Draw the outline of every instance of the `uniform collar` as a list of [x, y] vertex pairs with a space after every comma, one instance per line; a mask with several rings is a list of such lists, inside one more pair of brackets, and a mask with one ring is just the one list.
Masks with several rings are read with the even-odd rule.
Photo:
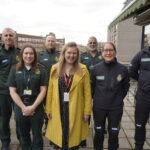
[[13, 46], [8, 48], [10, 49], [6, 50], [5, 48], [5, 45], [3, 44], [2, 46], [3, 50], [8, 51], [14, 50], [16, 48]]
[[[98, 51], [96, 49], [96, 53], [95, 57], [98, 57], [100, 55]], [[90, 51], [88, 51], [88, 54], [92, 57], [93, 57], [90, 53]]]
[[54, 54], [56, 50], [55, 48], [52, 48], [50, 51], [46, 49], [46, 51], [50, 54]]
[[107, 66], [112, 66], [116, 64], [117, 60], [117, 58], [115, 58], [112, 62], [106, 63], [103, 59], [103, 63]]

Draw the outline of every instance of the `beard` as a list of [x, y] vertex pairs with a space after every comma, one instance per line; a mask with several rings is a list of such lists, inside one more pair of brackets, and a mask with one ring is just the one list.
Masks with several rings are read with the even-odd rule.
[[97, 47], [93, 48], [89, 47], [88, 48], [89, 51], [93, 51], [97, 50]]

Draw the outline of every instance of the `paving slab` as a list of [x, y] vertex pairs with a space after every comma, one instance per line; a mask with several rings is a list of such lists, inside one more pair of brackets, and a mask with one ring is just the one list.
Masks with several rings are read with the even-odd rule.
[[[119, 135], [119, 144], [120, 146], [118, 150], [133, 150], [134, 148], [134, 135], [135, 131], [134, 118], [134, 104], [135, 104], [133, 96], [130, 92], [124, 101], [124, 110], [122, 119], [120, 132]], [[21, 150], [19, 143], [16, 137], [16, 132], [15, 125], [14, 116], [12, 116], [11, 121], [11, 145], [10, 150]], [[94, 124], [95, 123], [91, 122], [90, 127], [90, 136], [88, 140], [87, 141], [87, 148], [81, 148], [81, 150], [93, 150], [93, 146]], [[150, 150], [150, 120], [146, 127], [147, 129], [146, 141], [144, 146], [144, 150]], [[49, 145], [49, 141], [44, 137], [43, 136], [44, 142], [44, 146], [43, 150], [54, 150], [52, 146]], [[108, 150], [108, 134], [105, 135], [104, 144], [104, 150]], [[132, 91], [134, 91], [133, 89]]]

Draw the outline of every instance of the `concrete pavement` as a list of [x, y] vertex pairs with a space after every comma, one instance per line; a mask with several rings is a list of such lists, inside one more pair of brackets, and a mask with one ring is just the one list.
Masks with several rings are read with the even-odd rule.
[[[124, 111], [121, 124], [121, 128], [119, 136], [119, 143], [120, 147], [119, 150], [133, 150], [134, 148], [134, 129], [135, 131], [134, 122], [134, 102], [133, 93], [134, 89], [132, 88], [131, 88], [129, 93], [124, 101], [125, 103], [124, 107]], [[16, 139], [15, 128], [15, 123], [13, 118], [12, 116], [11, 123], [11, 130], [12, 134], [11, 139], [12, 139], [11, 146], [11, 150], [21, 150], [19, 144], [18, 140]], [[93, 134], [94, 136], [93, 129], [93, 123], [91, 123], [90, 130], [91, 130], [91, 134], [89, 140], [88, 138], [87, 148], [81, 148], [81, 150], [93, 150]], [[147, 126], [147, 136], [146, 141], [144, 146], [144, 150], [150, 150], [150, 123], [148, 123]], [[45, 137], [44, 140], [44, 150], [53, 150], [52, 146], [50, 146], [48, 141]], [[106, 133], [105, 138], [104, 146], [105, 150], [107, 150], [107, 146], [108, 136]]]

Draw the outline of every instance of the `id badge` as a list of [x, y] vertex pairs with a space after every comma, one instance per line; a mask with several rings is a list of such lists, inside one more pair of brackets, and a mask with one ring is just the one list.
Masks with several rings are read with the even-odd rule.
[[66, 92], [64, 94], [64, 102], [69, 102], [69, 94], [70, 93]]
[[29, 90], [25, 89], [24, 91], [24, 95], [32, 95], [32, 90]]

